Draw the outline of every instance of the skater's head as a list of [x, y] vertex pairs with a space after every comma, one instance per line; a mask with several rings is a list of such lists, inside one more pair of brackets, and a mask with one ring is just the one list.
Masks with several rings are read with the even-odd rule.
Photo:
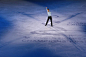
[[49, 9], [46, 10], [49, 12]]

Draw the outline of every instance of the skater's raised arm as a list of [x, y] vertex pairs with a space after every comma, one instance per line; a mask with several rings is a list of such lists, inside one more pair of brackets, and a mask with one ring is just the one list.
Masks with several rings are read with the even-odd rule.
[[46, 8], [48, 16], [51, 16], [51, 13], [47, 7]]
[[47, 11], [47, 6], [46, 9]]
[[48, 8], [46, 6], [47, 14], [48, 12]]

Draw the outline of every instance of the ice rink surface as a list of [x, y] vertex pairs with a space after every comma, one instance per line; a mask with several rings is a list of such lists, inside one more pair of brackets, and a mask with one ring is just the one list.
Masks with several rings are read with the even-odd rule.
[[[0, 3], [0, 57], [86, 57], [86, 1], [38, 1], [18, 0], [14, 1], [10, 0], [9, 1], [5, 0], [1, 0]], [[46, 7], [48, 7], [52, 13], [53, 23], [53, 27], [50, 26], [50, 21], [46, 27], [45, 24], [45, 23], [47, 19], [47, 14]]]

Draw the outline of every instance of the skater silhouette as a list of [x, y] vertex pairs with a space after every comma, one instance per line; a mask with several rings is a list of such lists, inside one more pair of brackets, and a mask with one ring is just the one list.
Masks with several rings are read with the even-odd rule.
[[48, 17], [47, 21], [45, 25], [46, 26], [50, 18], [51, 24], [51, 26], [53, 26], [52, 22], [52, 18], [51, 13], [47, 7], [46, 8], [48, 16]]

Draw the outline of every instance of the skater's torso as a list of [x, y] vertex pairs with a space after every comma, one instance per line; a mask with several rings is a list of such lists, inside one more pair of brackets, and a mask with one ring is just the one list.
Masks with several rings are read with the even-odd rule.
[[51, 12], [47, 12], [48, 16], [51, 16]]

